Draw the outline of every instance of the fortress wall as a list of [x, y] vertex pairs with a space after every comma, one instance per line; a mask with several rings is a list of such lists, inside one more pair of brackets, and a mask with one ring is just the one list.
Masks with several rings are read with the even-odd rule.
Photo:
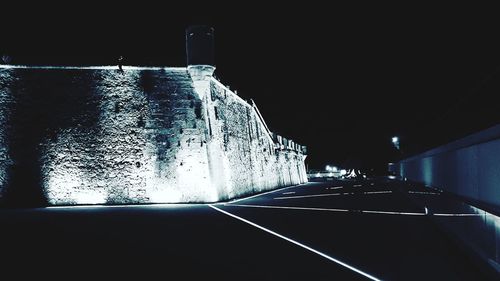
[[6, 185], [8, 184], [9, 178], [8, 170], [11, 165], [11, 159], [9, 153], [9, 140], [7, 136], [8, 129], [9, 123], [10, 113], [8, 109], [12, 107], [12, 97], [11, 88], [15, 78], [13, 76], [11, 71], [0, 71], [0, 140], [0, 201], [5, 193]]
[[302, 183], [307, 181], [303, 155], [295, 151], [277, 149], [270, 133], [256, 111], [256, 107], [246, 102], [226, 87], [216, 80], [212, 78], [210, 96], [210, 109], [217, 112], [217, 116], [213, 122], [213, 141], [219, 144], [220, 150], [224, 152], [223, 161], [229, 166], [226, 185], [227, 194], [224, 198], [230, 198], [263, 191], [284, 186]]
[[0, 67], [0, 199], [5, 203], [11, 202], [42, 205], [157, 203], [182, 202], [214, 202], [306, 181], [303, 155], [296, 151], [278, 149], [254, 107], [212, 78], [209, 94], [201, 95], [195, 90], [193, 81], [185, 68], [149, 68], [125, 67], [123, 73], [112, 67]]
[[[203, 148], [204, 136], [203, 119], [195, 113], [200, 103], [193, 91], [189, 77], [184, 69], [174, 70], [150, 70], [128, 71], [124, 74], [117, 72], [101, 72], [94, 76], [91, 92], [97, 95], [99, 117], [92, 132], [63, 132], [58, 142], [48, 144], [49, 149], [44, 155], [51, 157], [63, 149], [75, 152], [70, 162], [66, 153], [56, 161], [44, 161], [45, 190], [51, 204], [96, 203], [149, 203], [172, 202], [196, 202], [216, 199], [210, 192], [200, 191], [198, 186], [203, 186], [209, 179], [205, 149]], [[196, 171], [197, 175], [193, 176], [191, 171]]]
[[217, 199], [212, 189], [199, 189], [209, 185], [204, 121], [200, 113], [201, 103], [192, 87], [192, 82], [185, 68], [151, 69], [130, 68], [121, 73], [114, 69], [88, 69], [82, 68], [66, 69], [14, 68], [0, 70], [0, 108], [2, 115], [1, 122], [9, 124], [2, 127], [0, 139], [2, 149], [0, 171], [2, 182], [2, 194], [11, 199], [29, 197], [38, 192], [39, 201], [47, 200], [49, 204], [143, 203], [155, 202], [197, 202]]

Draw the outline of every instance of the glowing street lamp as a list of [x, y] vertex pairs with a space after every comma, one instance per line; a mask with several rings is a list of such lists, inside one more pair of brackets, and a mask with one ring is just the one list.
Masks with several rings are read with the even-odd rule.
[[399, 150], [400, 148], [399, 138], [397, 136], [393, 136], [395, 137], [392, 137], [392, 142], [395, 147]]
[[325, 170], [328, 172], [337, 172], [338, 170], [339, 169], [335, 166], [326, 165]]

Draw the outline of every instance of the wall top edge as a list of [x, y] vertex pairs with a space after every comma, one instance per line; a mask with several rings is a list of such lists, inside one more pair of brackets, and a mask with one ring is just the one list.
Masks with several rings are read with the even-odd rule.
[[500, 139], [500, 124], [494, 126], [484, 130], [469, 135], [457, 140], [453, 141], [449, 143], [429, 150], [411, 157], [401, 160], [401, 162], [411, 161], [419, 158], [423, 158], [450, 151], [464, 148], [483, 143], [489, 142], [493, 140]]
[[[117, 70], [120, 68], [116, 65], [91, 66], [45, 66], [41, 65], [41, 66], [17, 65], [8, 65], [0, 64], [0, 69], [51, 69], [60, 70], [58, 69], [65, 70]], [[164, 70], [187, 71], [187, 67], [158, 67], [136, 66], [122, 66], [123, 70]]]

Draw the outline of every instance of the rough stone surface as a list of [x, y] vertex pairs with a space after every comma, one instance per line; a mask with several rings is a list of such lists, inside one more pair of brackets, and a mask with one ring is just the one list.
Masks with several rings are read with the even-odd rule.
[[278, 187], [307, 181], [304, 164], [304, 156], [299, 149], [281, 149], [263, 123], [254, 106], [244, 101], [214, 79], [206, 80], [208, 91], [203, 92], [191, 78], [186, 68], [125, 68], [124, 72], [105, 67], [87, 68], [14, 68], [0, 68], [0, 198], [40, 200], [52, 205], [91, 204], [167, 203], [176, 202], [214, 202]]

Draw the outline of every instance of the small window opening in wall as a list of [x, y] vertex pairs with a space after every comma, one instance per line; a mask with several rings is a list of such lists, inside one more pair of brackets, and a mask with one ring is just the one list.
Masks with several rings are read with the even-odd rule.
[[216, 120], [220, 119], [219, 118], [218, 110], [217, 106], [214, 106], [214, 111]]

